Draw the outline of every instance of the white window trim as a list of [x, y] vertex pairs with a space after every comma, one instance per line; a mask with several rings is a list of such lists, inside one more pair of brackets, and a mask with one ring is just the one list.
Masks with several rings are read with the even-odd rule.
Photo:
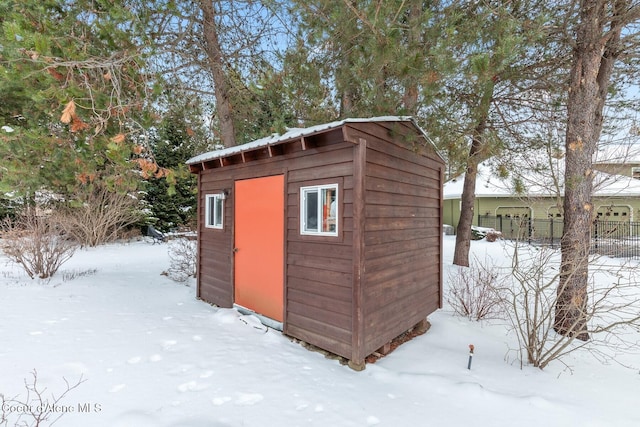
[[640, 175], [640, 167], [631, 167], [631, 177], [636, 179], [640, 179], [640, 176], [637, 175]]
[[[217, 194], [209, 194], [205, 196], [205, 227], [213, 229], [224, 229], [224, 201], [226, 197], [222, 192]], [[222, 215], [218, 225], [215, 216], [215, 209], [211, 209], [212, 203], [214, 207], [218, 200], [220, 200], [222, 204]], [[211, 213], [214, 212], [214, 218], [211, 218]]]
[[[336, 182], [335, 184], [317, 185], [302, 187], [300, 189], [300, 235], [323, 236], [338, 236], [339, 218], [339, 186]], [[317, 205], [319, 222], [322, 222], [322, 207], [320, 194], [322, 189], [333, 189], [335, 192], [335, 226], [333, 231], [321, 231], [321, 224], [318, 224], [318, 231], [305, 230], [305, 221], [306, 217], [305, 212], [306, 205], [305, 200], [305, 194], [314, 190], [318, 192], [318, 207]]]

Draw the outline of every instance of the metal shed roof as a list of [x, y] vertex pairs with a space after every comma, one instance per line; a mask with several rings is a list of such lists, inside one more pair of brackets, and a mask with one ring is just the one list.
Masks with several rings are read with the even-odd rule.
[[429, 143], [433, 144], [426, 134], [415, 121], [412, 117], [406, 116], [380, 116], [382, 117], [362, 118], [349, 118], [342, 120], [318, 125], [306, 128], [292, 128], [283, 134], [274, 134], [248, 143], [201, 154], [190, 159], [185, 163], [192, 165], [249, 151], [259, 148], [278, 144], [290, 140], [296, 139], [340, 127], [347, 123], [380, 122], [411, 122], [424, 136]]

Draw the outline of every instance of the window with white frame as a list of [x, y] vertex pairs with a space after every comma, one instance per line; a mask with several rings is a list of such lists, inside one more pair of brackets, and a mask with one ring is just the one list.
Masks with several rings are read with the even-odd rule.
[[205, 212], [205, 226], [208, 228], [223, 229], [224, 205], [225, 195], [222, 193], [218, 194], [206, 195]]
[[338, 184], [325, 185], [302, 187], [300, 191], [301, 198], [300, 209], [301, 234], [310, 235], [319, 235], [338, 236]]
[[632, 167], [631, 169], [631, 173], [632, 177], [636, 179], [640, 179], [640, 167]]

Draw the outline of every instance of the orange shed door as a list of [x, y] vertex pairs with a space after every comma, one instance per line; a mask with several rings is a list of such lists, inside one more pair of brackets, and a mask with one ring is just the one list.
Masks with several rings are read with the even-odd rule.
[[235, 303], [277, 321], [283, 322], [284, 276], [283, 268], [284, 258], [284, 175], [235, 181]]

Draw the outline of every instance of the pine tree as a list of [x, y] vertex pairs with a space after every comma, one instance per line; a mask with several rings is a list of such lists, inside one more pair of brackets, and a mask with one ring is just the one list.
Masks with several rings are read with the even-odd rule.
[[[429, 59], [437, 40], [437, 16], [440, 1], [401, 1], [367, 2], [336, 0], [315, 0], [311, 1], [296, 1], [296, 14], [299, 20], [299, 42], [288, 51], [288, 60], [302, 68], [302, 72], [311, 79], [296, 81], [294, 76], [291, 80], [295, 89], [312, 107], [333, 111], [335, 116], [344, 117], [386, 115], [417, 115], [424, 104], [419, 103], [419, 92], [427, 90], [435, 73], [436, 62]], [[324, 103], [317, 101], [317, 105], [312, 105], [313, 98], [309, 95], [322, 94]]]
[[[135, 168], [132, 162], [148, 123], [153, 99], [146, 69], [144, 34], [136, 34], [137, 26], [141, 19], [129, 5], [117, 2], [46, 0], [8, 1], [0, 5], [2, 20], [0, 63], [2, 98], [0, 113], [1, 125], [10, 126], [15, 132], [0, 134], [0, 152], [3, 169], [0, 179], [0, 192], [31, 194], [37, 191], [48, 190], [72, 199], [77, 186], [87, 186], [100, 180], [111, 188], [130, 189], [137, 185], [140, 176], [130, 172]], [[136, 160], [137, 164], [148, 170], [158, 167]]]
[[451, 2], [444, 8], [442, 29], [444, 33], [439, 51], [451, 51], [451, 56], [445, 56], [447, 63], [442, 67], [444, 88], [433, 97], [433, 106], [426, 129], [433, 129], [441, 147], [448, 153], [464, 155], [458, 159], [448, 156], [450, 164], [459, 161], [465, 174], [461, 204], [461, 213], [457, 229], [453, 264], [468, 266], [471, 230], [474, 214], [476, 178], [479, 163], [504, 151], [519, 150], [523, 147], [531, 148], [534, 143], [531, 134], [524, 126], [535, 119], [535, 111], [549, 108], [543, 99], [553, 99], [562, 87], [558, 79], [567, 49], [558, 49], [546, 35], [555, 5], [542, 1], [492, 1], [480, 2], [459, 0]]
[[[197, 181], [196, 176], [190, 173], [185, 163], [188, 159], [205, 149], [202, 127], [198, 121], [200, 108], [194, 108], [187, 103], [176, 102], [172, 110], [168, 112], [157, 131], [153, 136], [150, 144], [155, 161], [170, 170], [168, 176], [159, 178], [151, 177], [144, 183], [144, 199], [149, 211], [149, 221], [164, 233], [183, 226], [192, 228], [196, 219], [197, 205]], [[182, 109], [176, 106], [182, 104]]]
[[566, 157], [565, 164], [564, 227], [561, 247], [562, 258], [554, 327], [558, 333], [584, 340], [589, 339], [586, 312], [588, 305], [588, 268], [592, 221], [596, 213], [592, 202], [593, 182], [592, 157], [597, 148], [604, 122], [603, 110], [611, 89], [615, 63], [638, 49], [639, 35], [636, 25], [640, 20], [640, 5], [630, 0], [583, 0], [578, 3], [579, 8], [568, 95], [568, 116], [565, 146]]
[[555, 77], [554, 69], [560, 66], [565, 52], [550, 48], [550, 40], [543, 43], [544, 29], [552, 13], [548, 2], [535, 0], [527, 1], [392, 1], [315, 0], [294, 2], [300, 20], [301, 42], [291, 57], [304, 64], [299, 58], [306, 54], [310, 63], [319, 64], [319, 76], [309, 80], [314, 92], [335, 95], [329, 102], [339, 117], [385, 115], [413, 115], [446, 156], [452, 172], [466, 171], [462, 213], [458, 228], [455, 263], [467, 266], [474, 201], [475, 180], [478, 164], [507, 146], [528, 145], [523, 139], [520, 124], [531, 111], [542, 107], [539, 101], [541, 91], [553, 92], [555, 80], [550, 85], [546, 80]]
[[[280, 36], [283, 31], [281, 21], [274, 17], [278, 2], [229, 1], [219, 0], [183, 0], [173, 1], [153, 0], [146, 4], [140, 0], [142, 6], [152, 17], [147, 30], [155, 34], [154, 45], [157, 60], [153, 68], [174, 86], [188, 92], [199, 99], [207, 108], [203, 110], [210, 118], [211, 128], [218, 145], [231, 146], [251, 140], [255, 134], [266, 135], [273, 127], [281, 127], [277, 116], [270, 122], [263, 113], [259, 132], [254, 121], [254, 113], [262, 109], [266, 98], [277, 97], [280, 89], [273, 85], [265, 85], [261, 89], [259, 83], [270, 80], [274, 65], [278, 60], [277, 53], [282, 44]], [[265, 90], [274, 90], [273, 94], [266, 94]], [[272, 115], [279, 116], [280, 112], [274, 111]]]

